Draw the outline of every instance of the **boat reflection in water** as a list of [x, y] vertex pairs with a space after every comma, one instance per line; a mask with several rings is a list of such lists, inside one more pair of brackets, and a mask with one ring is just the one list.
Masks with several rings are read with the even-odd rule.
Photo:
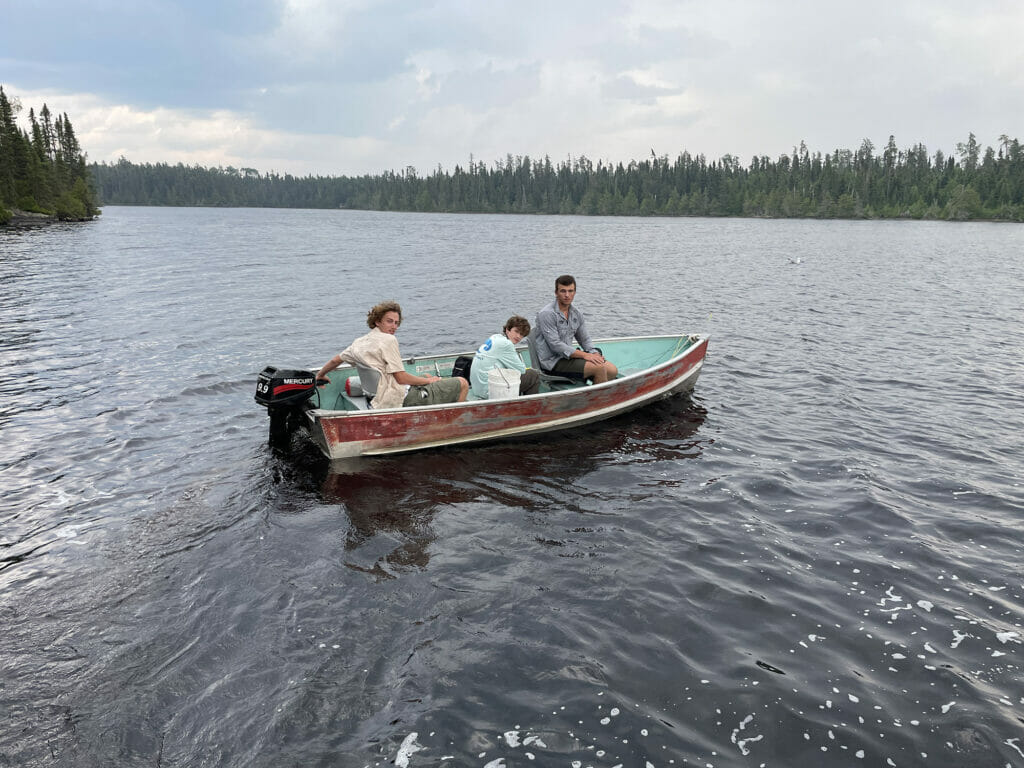
[[[308, 445], [296, 455], [284, 457], [285, 462], [302, 462], [309, 474], [292, 464], [316, 489], [323, 503], [342, 505], [350, 523], [344, 539], [345, 552], [355, 556], [364, 547], [388, 550], [368, 565], [351, 558], [346, 565], [381, 578], [392, 578], [404, 569], [425, 567], [430, 559], [429, 547], [437, 535], [432, 528], [437, 510], [455, 505], [488, 504], [521, 509], [528, 514], [573, 507], [578, 503], [577, 489], [581, 484], [602, 485], [601, 473], [613, 469], [617, 474], [633, 465], [697, 457], [705, 441], [698, 436], [707, 411], [689, 396], [680, 396], [594, 426], [539, 437], [473, 447], [456, 447], [429, 452], [383, 457], [364, 457], [331, 461], [312, 457]], [[609, 475], [606, 482], [618, 482]]]

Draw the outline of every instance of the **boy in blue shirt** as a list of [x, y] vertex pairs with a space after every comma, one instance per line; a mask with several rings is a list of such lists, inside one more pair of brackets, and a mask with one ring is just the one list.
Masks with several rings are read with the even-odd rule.
[[489, 393], [488, 374], [493, 368], [504, 368], [514, 370], [521, 374], [519, 395], [538, 393], [540, 384], [539, 374], [534, 369], [527, 369], [514, 346], [531, 333], [529, 322], [523, 317], [514, 314], [506, 323], [501, 333], [494, 334], [479, 347], [475, 355], [470, 372], [470, 380], [472, 392], [475, 397], [486, 399]]

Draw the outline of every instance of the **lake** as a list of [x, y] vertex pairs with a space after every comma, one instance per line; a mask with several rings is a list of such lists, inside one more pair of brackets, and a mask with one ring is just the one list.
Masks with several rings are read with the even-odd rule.
[[[418, 215], [346, 211], [108, 208], [97, 222], [0, 231], [0, 660], [0, 766], [656, 766], [1024, 766], [1024, 575], [1024, 226], [972, 223]], [[524, 440], [330, 464], [301, 439], [282, 452], [267, 447], [267, 413], [253, 402], [256, 375], [265, 365], [316, 368], [363, 332], [369, 306], [391, 298], [403, 304], [402, 355], [473, 349], [515, 312], [532, 319], [564, 272], [576, 275], [579, 305], [596, 337], [690, 332], [710, 335], [709, 355], [694, 392], [598, 425]]]

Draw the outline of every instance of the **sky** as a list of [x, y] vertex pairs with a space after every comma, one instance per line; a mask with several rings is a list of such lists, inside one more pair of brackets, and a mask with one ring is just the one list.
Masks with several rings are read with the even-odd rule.
[[475, 161], [491, 166], [511, 155], [562, 162], [581, 157], [618, 163], [690, 152], [713, 160], [730, 153], [746, 166], [754, 155], [776, 158], [804, 142], [811, 153], [858, 148], [866, 138], [880, 151], [892, 134], [901, 150], [918, 144], [949, 154], [973, 132], [982, 146], [998, 148], [1000, 135], [1024, 139], [1024, 4], [1016, 0], [866, 0], [856, 3], [744, 0], [553, 0], [404, 2], [345, 0], [0, 0], [0, 86], [22, 104], [21, 125], [30, 107], [67, 114], [90, 161], [197, 164], [301, 175], [348, 176], [414, 168], [422, 175]]

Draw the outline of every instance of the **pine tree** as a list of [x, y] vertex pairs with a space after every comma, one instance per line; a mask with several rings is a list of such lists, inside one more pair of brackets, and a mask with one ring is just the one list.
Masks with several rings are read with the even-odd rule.
[[0, 85], [0, 210], [0, 223], [11, 219], [10, 207], [52, 215], [62, 219], [79, 220], [90, 218], [99, 213], [95, 195], [90, 184], [89, 169], [69, 118], [65, 112], [54, 121], [48, 108], [44, 103], [38, 118], [31, 108], [28, 117], [31, 133], [20, 130], [14, 120], [21, 104], [9, 99]]

